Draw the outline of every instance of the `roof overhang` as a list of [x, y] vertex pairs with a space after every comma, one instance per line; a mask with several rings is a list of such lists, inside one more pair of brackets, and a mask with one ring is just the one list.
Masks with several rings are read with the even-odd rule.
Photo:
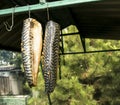
[[[59, 23], [62, 29], [70, 25], [76, 25], [82, 38], [91, 38], [106, 39], [110, 39], [119, 40], [120, 38], [120, 1], [118, 0], [57, 0], [53, 0], [46, 3], [39, 3], [39, 0], [30, 0], [32, 1], [26, 0], [28, 1], [20, 0], [4, 0], [0, 5], [0, 48], [3, 49], [16, 51], [20, 51], [21, 43], [21, 34], [22, 30], [23, 22], [24, 19], [28, 18], [29, 10], [31, 11], [31, 17], [37, 19], [42, 25], [44, 30], [45, 25], [48, 20], [47, 17], [47, 9], [46, 9], [48, 6], [50, 13], [50, 19], [51, 19]], [[11, 24], [11, 14], [13, 13], [13, 9], [15, 14], [14, 19], [14, 25], [12, 31], [7, 32], [3, 23], [4, 22], [6, 21]]]

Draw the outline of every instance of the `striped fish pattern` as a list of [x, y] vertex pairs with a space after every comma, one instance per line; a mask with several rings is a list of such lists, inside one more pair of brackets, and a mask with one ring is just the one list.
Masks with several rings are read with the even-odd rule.
[[60, 34], [60, 28], [59, 24], [53, 21], [48, 21], [46, 26], [45, 33], [44, 43], [43, 52], [43, 56], [44, 54], [43, 59], [43, 74], [45, 82], [45, 92], [49, 94], [49, 93], [53, 92], [56, 84], [57, 74], [57, 70], [59, 62], [59, 50]]
[[40, 23], [36, 20], [32, 18], [27, 18], [29, 19], [25, 19], [23, 23], [22, 37], [21, 40], [21, 49], [22, 53], [23, 65], [25, 71], [26, 77], [27, 80], [30, 87], [38, 85], [37, 84], [37, 79], [39, 68], [41, 54], [42, 48], [42, 27]]

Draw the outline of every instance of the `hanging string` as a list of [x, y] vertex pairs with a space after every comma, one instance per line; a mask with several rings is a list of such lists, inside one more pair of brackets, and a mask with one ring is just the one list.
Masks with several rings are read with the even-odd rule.
[[50, 94], [49, 93], [47, 94], [48, 96], [49, 105], [52, 105], [51, 98], [50, 99]]
[[50, 20], [49, 11], [49, 7], [47, 2], [45, 1], [47, 0], [39, 0], [39, 3], [42, 4], [46, 4], [47, 6], [47, 16], [48, 22]]
[[28, 18], [29, 22], [32, 20], [30, 19], [31, 17], [30, 5], [28, 3]]
[[31, 17], [30, 5], [28, 4], [29, 8], [28, 6], [29, 15], [28, 13], [29, 16], [29, 20]]
[[49, 7], [47, 2], [47, 16], [48, 22], [50, 20], [49, 11]]
[[12, 22], [11, 27], [7, 21], [5, 22], [4, 23], [5, 26], [7, 31], [11, 31], [14, 25], [14, 14], [16, 5], [13, 9], [12, 16]]

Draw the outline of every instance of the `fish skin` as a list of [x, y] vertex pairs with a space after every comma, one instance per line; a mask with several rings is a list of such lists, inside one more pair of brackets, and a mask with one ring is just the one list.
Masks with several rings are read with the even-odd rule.
[[58, 61], [59, 59], [59, 50], [60, 34], [60, 28], [59, 24], [55, 22], [50, 20], [50, 21], [47, 22], [45, 32], [44, 44], [43, 51], [43, 73], [45, 84], [45, 92], [48, 94], [52, 93], [54, 90], [56, 85], [57, 75], [57, 71], [59, 63]]
[[[41, 56], [42, 48], [42, 36], [43, 32], [42, 31], [42, 27], [40, 23], [36, 20], [32, 18], [27, 18], [29, 19], [25, 19], [24, 21], [22, 34], [21, 43], [21, 48], [23, 61], [23, 65], [26, 75], [27, 80], [30, 87], [35, 86], [37, 85], [37, 81], [39, 69], [40, 60]], [[31, 77], [32, 75], [32, 79]]]

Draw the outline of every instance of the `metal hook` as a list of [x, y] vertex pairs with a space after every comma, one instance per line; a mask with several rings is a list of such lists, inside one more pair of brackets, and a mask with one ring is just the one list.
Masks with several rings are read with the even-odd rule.
[[7, 31], [11, 31], [13, 27], [14, 23], [14, 17], [15, 7], [13, 8], [12, 17], [12, 22], [11, 27], [7, 21], [5, 22], [4, 23], [5, 26]]

